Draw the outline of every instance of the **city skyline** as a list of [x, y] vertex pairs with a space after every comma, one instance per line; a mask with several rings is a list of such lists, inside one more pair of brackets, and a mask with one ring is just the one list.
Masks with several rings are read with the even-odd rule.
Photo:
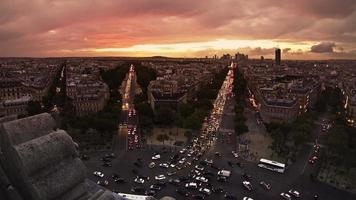
[[162, 0], [148, 1], [135, 0], [130, 2], [109, 0], [105, 1], [56, 1], [36, 0], [31, 2], [20, 0], [3, 0], [0, 5], [0, 57], [44, 57], [93, 56], [133, 56], [205, 57], [239, 52], [249, 54], [253, 59], [262, 56], [266, 58], [274, 58], [275, 48], [280, 48], [282, 52], [282, 59], [356, 59], [356, 1], [350, 0], [317, 0], [313, 1], [301, 0], [297, 2], [284, 2], [272, 0], [235, 1], [231, 0], [215, 1], [190, 1], [184, 0], [167, 2]]

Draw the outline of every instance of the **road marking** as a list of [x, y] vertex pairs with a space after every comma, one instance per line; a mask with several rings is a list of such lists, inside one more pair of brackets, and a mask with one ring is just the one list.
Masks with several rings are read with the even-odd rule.
[[313, 152], [313, 150], [312, 148], [307, 158], [302, 171], [301, 174], [301, 176], [304, 172], [309, 161], [309, 159], [311, 156]]

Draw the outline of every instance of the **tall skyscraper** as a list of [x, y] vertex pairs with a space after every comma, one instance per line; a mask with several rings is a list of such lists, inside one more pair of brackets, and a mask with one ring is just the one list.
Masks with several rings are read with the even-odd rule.
[[277, 48], [275, 51], [275, 61], [276, 65], [280, 65], [281, 63], [281, 49]]

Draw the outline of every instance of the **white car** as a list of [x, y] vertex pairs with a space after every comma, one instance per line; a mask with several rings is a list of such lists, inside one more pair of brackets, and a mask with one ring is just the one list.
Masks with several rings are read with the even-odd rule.
[[185, 187], [188, 188], [192, 188], [196, 189], [197, 187], [197, 183], [193, 182], [189, 182], [191, 183], [186, 183]]
[[155, 163], [153, 162], [151, 162], [148, 167], [152, 169], [153, 168], [155, 167]]
[[200, 187], [199, 192], [203, 193], [207, 195], [210, 195], [212, 193], [210, 189], [206, 188], [201, 188]]
[[281, 193], [280, 196], [285, 199], [287, 200], [291, 200], [292, 198], [289, 194], [283, 193]]
[[99, 181], [101, 180], [97, 181], [97, 184], [102, 186], [106, 186], [110, 183], [106, 180], [104, 181]]
[[207, 164], [212, 165], [213, 164], [213, 160], [211, 160], [205, 159], [205, 161]]
[[183, 159], [179, 160], [179, 164], [183, 164], [186, 160], [186, 158], [181, 158]]
[[172, 168], [175, 168], [176, 165], [172, 163], [173, 164], [170, 164], [171, 169]]
[[187, 151], [186, 150], [184, 147], [181, 151], [180, 149], [180, 153], [183, 154]]
[[102, 172], [98, 171], [94, 171], [93, 173], [94, 175], [99, 177], [102, 178], [104, 177], [104, 174]]
[[244, 197], [243, 200], [254, 200], [252, 198], [248, 197]]
[[166, 179], [165, 175], [157, 175], [159, 176], [155, 176], [155, 180], [165, 180]]
[[232, 151], [233, 156], [236, 158], [238, 158], [238, 154], [234, 151]]
[[157, 160], [161, 158], [161, 157], [158, 153], [156, 156], [155, 154], [152, 158], [152, 160]]
[[200, 181], [206, 183], [208, 182], [208, 179], [202, 176], [199, 176], [195, 178], [195, 180]]
[[195, 169], [202, 171], [203, 169], [204, 171], [204, 167], [197, 165], [196, 164]]
[[248, 181], [244, 181], [242, 182], [244, 187], [250, 191], [253, 189], [251, 183]]
[[170, 166], [166, 163], [160, 163], [159, 166], [163, 168], [168, 168]]
[[297, 191], [292, 189], [288, 191], [289, 193], [290, 194], [294, 196], [295, 197], [300, 197], [300, 193]]
[[136, 177], [134, 181], [136, 183], [143, 184], [145, 182], [144, 179], [137, 177]]

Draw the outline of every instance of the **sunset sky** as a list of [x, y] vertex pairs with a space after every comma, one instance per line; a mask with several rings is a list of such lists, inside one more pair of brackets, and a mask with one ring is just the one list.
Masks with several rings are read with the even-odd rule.
[[241, 52], [246, 53], [251, 57], [257, 57], [264, 56], [271, 59], [275, 47], [282, 48], [284, 59], [356, 59], [356, 0], [0, 0], [0, 57], [15, 56], [34, 56], [38, 57], [57, 56], [153, 56], [194, 57], [211, 56], [217, 54]]

